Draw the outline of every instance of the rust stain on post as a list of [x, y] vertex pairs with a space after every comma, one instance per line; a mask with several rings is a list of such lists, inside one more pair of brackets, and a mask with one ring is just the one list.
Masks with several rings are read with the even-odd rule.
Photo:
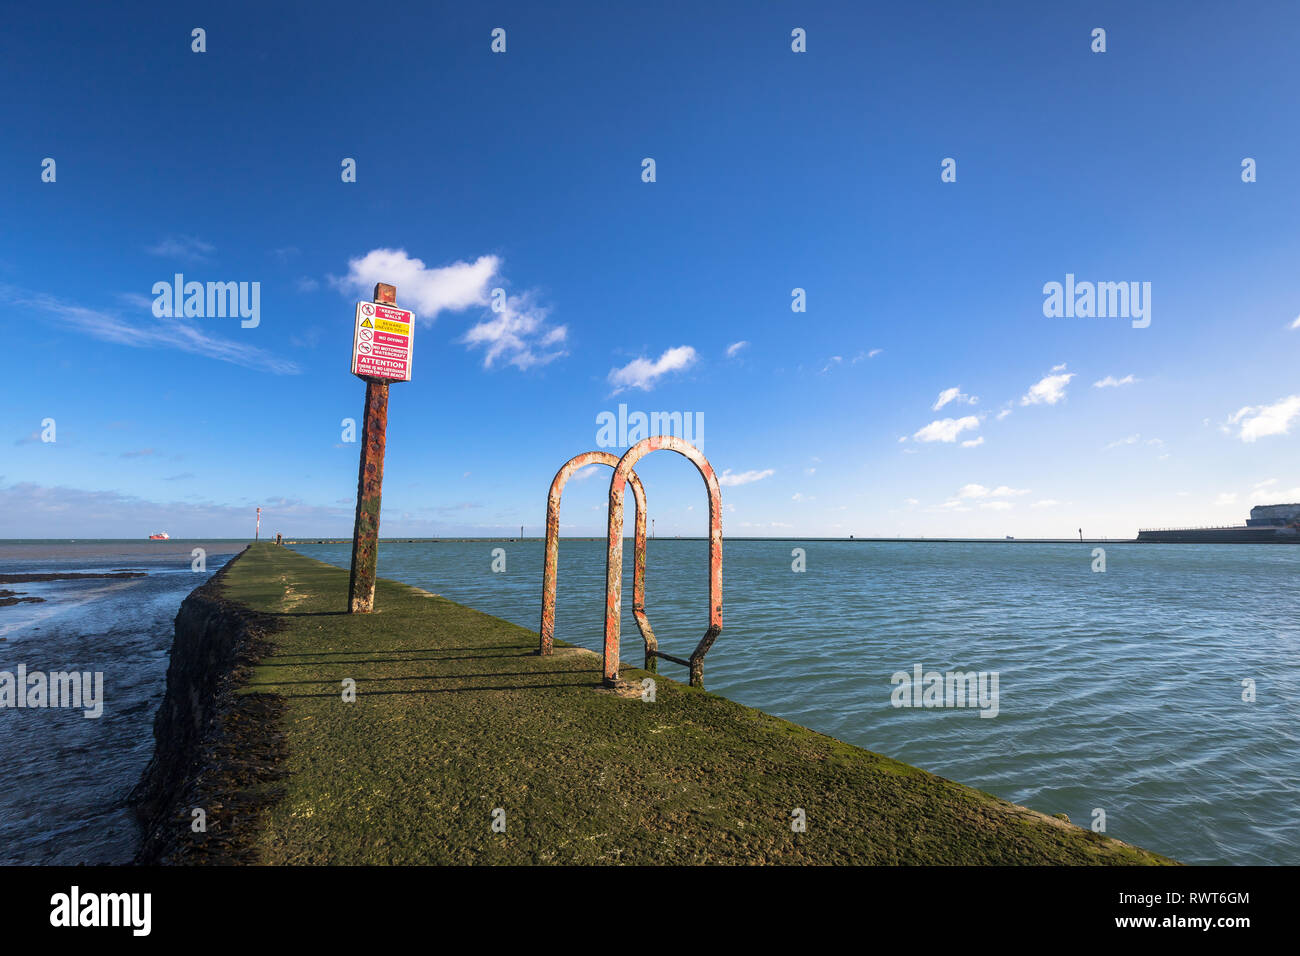
[[[618, 462], [610, 485], [608, 519], [606, 609], [604, 640], [603, 681], [608, 687], [618, 684], [623, 558], [623, 516], [625, 485], [633, 474], [632, 469], [641, 458], [653, 451], [663, 449], [677, 452], [695, 464], [705, 482], [709, 498], [710, 527], [709, 548], [709, 626], [688, 661], [659, 652], [647, 639], [647, 659], [661, 657], [687, 665], [690, 670], [690, 685], [702, 686], [702, 666], [704, 657], [722, 631], [722, 542], [720, 488], [712, 466], [696, 447], [674, 436], [654, 436], [641, 441], [628, 450]], [[645, 597], [634, 588], [634, 613]], [[638, 501], [638, 518], [639, 534], [644, 535], [644, 526]], [[645, 560], [642, 553], [637, 555], [638, 564]]]
[[[389, 382], [366, 377], [366, 399], [362, 430], [353, 547], [349, 580], [349, 613], [369, 613], [373, 611], [377, 563], [378, 534], [380, 518], [388, 409]], [[375, 286], [374, 302], [391, 305], [395, 303], [395, 286], [380, 283]]]
[[[538, 654], [545, 656], [553, 652], [555, 606], [558, 570], [559, 515], [563, 490], [570, 477], [581, 468], [594, 464], [602, 464], [616, 469], [620, 459], [610, 452], [594, 451], [577, 455], [564, 464], [555, 475], [548, 492], [541, 622]], [[634, 614], [645, 642], [647, 669], [653, 669], [657, 644], [644, 608], [646, 536], [646, 498], [640, 478], [630, 470], [626, 481], [632, 485], [637, 513], [634, 547], [637, 558], [634, 573]]]

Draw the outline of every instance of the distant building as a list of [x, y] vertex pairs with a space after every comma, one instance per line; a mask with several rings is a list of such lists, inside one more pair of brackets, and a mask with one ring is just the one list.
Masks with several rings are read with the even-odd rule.
[[1142, 542], [1189, 543], [1300, 543], [1300, 503], [1255, 506], [1251, 509], [1250, 516], [1243, 526], [1158, 529], [1140, 529], [1137, 541]]
[[1300, 522], [1300, 504], [1281, 504], [1256, 506], [1251, 509], [1250, 516], [1246, 523], [1249, 526], [1266, 526], [1283, 527]]

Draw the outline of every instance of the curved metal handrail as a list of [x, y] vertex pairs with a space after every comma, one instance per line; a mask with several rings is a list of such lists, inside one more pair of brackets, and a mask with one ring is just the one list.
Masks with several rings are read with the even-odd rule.
[[[539, 656], [552, 655], [558, 568], [559, 515], [563, 488], [573, 473], [588, 465], [603, 464], [617, 469], [620, 458], [610, 452], [592, 451], [575, 456], [561, 467], [552, 481], [548, 495], [542, 609], [540, 631]], [[634, 575], [633, 614], [645, 644], [645, 670], [656, 672], [657, 642], [645, 612], [646, 522], [646, 498], [642, 484], [635, 472], [628, 471], [627, 480], [632, 486], [636, 505], [636, 517], [634, 537]]]
[[[684, 660], [660, 652], [647, 641], [647, 661], [661, 657], [690, 667], [690, 686], [702, 687], [702, 660], [722, 630], [722, 544], [720, 491], [717, 478], [709, 462], [696, 447], [674, 435], [648, 437], [630, 448], [618, 462], [610, 483], [607, 543], [606, 611], [604, 637], [603, 684], [614, 687], [618, 683], [623, 561], [623, 513], [626, 482], [632, 481], [635, 496], [638, 482], [632, 469], [640, 459], [651, 452], [662, 449], [677, 452], [695, 464], [705, 482], [709, 498], [710, 526], [709, 549], [709, 594], [710, 608], [709, 627], [689, 659]], [[642, 498], [637, 496], [638, 526], [643, 518]], [[638, 597], [634, 590], [634, 609], [643, 596]], [[638, 568], [644, 559], [644, 554], [638, 554]]]

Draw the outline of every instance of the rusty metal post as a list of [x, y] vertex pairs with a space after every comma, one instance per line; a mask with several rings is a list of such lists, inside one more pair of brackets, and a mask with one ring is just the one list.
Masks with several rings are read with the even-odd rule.
[[[610, 452], [594, 451], [577, 455], [562, 466], [553, 478], [548, 495], [544, 565], [543, 595], [538, 655], [546, 656], [553, 652], [554, 620], [558, 568], [559, 517], [563, 488], [573, 473], [588, 465], [602, 464], [615, 468], [620, 460]], [[634, 574], [634, 614], [646, 646], [647, 669], [652, 669], [657, 643], [644, 609], [645, 571], [645, 526], [646, 498], [642, 484], [635, 472], [630, 472], [627, 480], [632, 485], [637, 511], [637, 519], [634, 546], [637, 557]]]
[[[369, 613], [373, 610], [377, 565], [377, 556], [386, 436], [389, 382], [367, 377], [365, 409], [362, 429], [356, 510], [349, 582], [349, 613]], [[374, 299], [375, 303], [395, 305], [395, 286], [380, 283], [375, 286]]]
[[[705, 483], [709, 499], [710, 530], [709, 549], [709, 627], [689, 659], [681, 659], [647, 647], [647, 657], [661, 657], [689, 667], [691, 686], [702, 687], [702, 661], [722, 630], [722, 542], [720, 488], [712, 466], [698, 449], [679, 438], [670, 435], [646, 438], [629, 449], [619, 461], [611, 481], [609, 496], [607, 554], [606, 610], [604, 638], [603, 682], [607, 687], [618, 684], [621, 616], [621, 593], [623, 561], [623, 519], [625, 488], [636, 462], [652, 451], [664, 449], [679, 453], [695, 464]], [[638, 600], [634, 589], [634, 608]]]

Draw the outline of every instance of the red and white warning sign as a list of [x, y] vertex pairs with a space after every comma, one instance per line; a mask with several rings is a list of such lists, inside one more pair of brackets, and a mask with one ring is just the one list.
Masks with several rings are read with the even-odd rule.
[[411, 377], [413, 350], [414, 315], [411, 311], [373, 302], [357, 303], [351, 371], [360, 377], [383, 379], [393, 381], [409, 381]]

